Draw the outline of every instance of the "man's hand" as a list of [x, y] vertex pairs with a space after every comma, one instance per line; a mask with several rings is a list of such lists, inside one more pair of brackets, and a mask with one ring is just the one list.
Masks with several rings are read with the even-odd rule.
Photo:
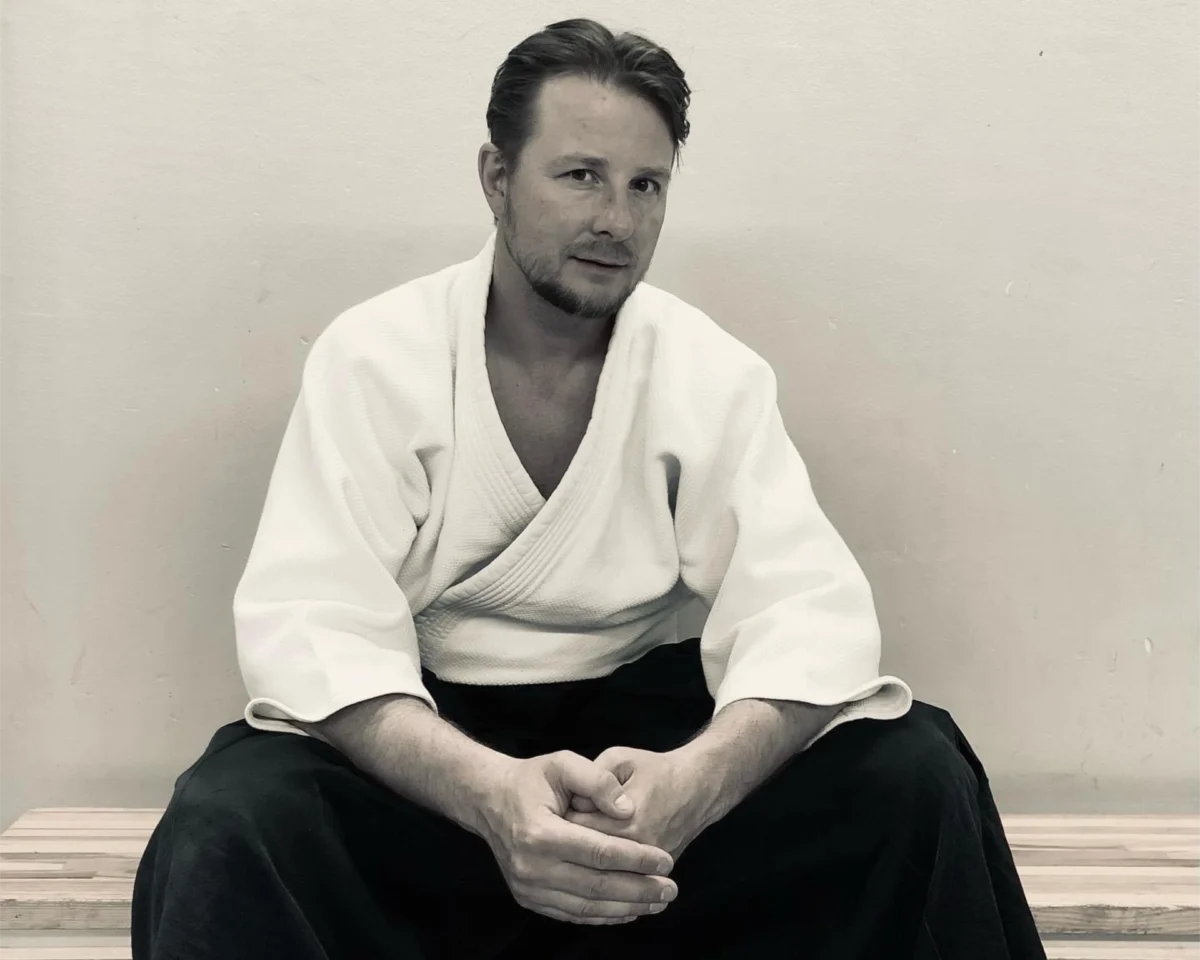
[[843, 704], [819, 705], [796, 701], [747, 699], [728, 703], [694, 739], [670, 752], [658, 753], [626, 747], [610, 747], [596, 758], [597, 764], [613, 772], [635, 804], [633, 817], [615, 817], [585, 796], [572, 797], [568, 821], [615, 836], [657, 845], [677, 859], [700, 832], [726, 815], [785, 762], [799, 752], [842, 710]]
[[572, 823], [614, 836], [647, 843], [663, 849], [676, 859], [704, 828], [714, 821], [712, 799], [702, 787], [703, 778], [698, 776], [695, 766], [680, 752], [661, 753], [625, 747], [611, 747], [598, 756], [594, 762], [613, 773], [633, 802], [635, 811], [632, 817], [614, 816], [584, 796], [574, 795], [566, 819]]
[[674, 865], [672, 857], [660, 847], [567, 821], [566, 816], [572, 796], [584, 797], [606, 822], [625, 822], [636, 810], [636, 803], [623, 807], [616, 802], [624, 791], [613, 773], [575, 753], [563, 752], [512, 762], [500, 779], [493, 803], [485, 814], [486, 827], [481, 834], [493, 852], [515, 900], [526, 908], [554, 919], [583, 924], [625, 923], [647, 913], [660, 913], [677, 894], [676, 884], [667, 877]]

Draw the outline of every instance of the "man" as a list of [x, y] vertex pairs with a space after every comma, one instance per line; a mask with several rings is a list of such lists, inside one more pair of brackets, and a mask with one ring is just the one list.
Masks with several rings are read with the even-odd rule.
[[[1044, 958], [981, 765], [948, 713], [914, 701], [903, 681], [878, 675], [880, 640], [870, 589], [856, 562], [815, 501], [804, 465], [781, 423], [771, 367], [700, 312], [643, 281], [663, 222], [669, 181], [687, 132], [688, 87], [675, 60], [649, 40], [576, 19], [553, 25], [516, 46], [495, 76], [478, 174], [497, 227], [478, 257], [386, 292], [340, 315], [314, 343], [270, 483], [258, 533], [233, 603], [240, 661], [251, 697], [244, 720], [220, 729], [202, 758], [182, 775], [138, 871], [133, 916], [135, 958], [605, 957]], [[678, 643], [676, 613], [694, 595], [711, 608], [702, 638]]]

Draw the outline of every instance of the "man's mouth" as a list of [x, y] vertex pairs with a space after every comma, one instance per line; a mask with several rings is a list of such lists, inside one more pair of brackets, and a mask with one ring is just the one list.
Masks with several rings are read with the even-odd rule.
[[612, 269], [621, 269], [629, 265], [625, 262], [599, 260], [590, 258], [580, 257], [574, 258], [586, 264]]

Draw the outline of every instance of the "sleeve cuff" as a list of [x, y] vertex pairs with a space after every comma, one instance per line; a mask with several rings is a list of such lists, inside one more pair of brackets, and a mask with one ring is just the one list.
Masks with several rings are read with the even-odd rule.
[[420, 679], [420, 673], [405, 656], [394, 654], [375, 658], [372, 670], [339, 671], [344, 679], [319, 685], [324, 688], [290, 691], [277, 689], [276, 696], [253, 696], [244, 709], [245, 721], [255, 729], [309, 735], [294, 724], [294, 720], [314, 724], [325, 719], [343, 708], [378, 697], [392, 695], [406, 695], [423, 699], [437, 715], [437, 704]]
[[841, 696], [797, 690], [795, 686], [773, 685], [759, 681], [747, 680], [741, 683], [724, 683], [718, 692], [713, 711], [714, 716], [728, 704], [740, 699], [766, 699], [812, 703], [822, 705], [845, 704], [844, 708], [809, 741], [808, 747], [841, 724], [859, 719], [891, 720], [900, 718], [909, 712], [913, 702], [912, 691], [902, 679], [884, 675]]

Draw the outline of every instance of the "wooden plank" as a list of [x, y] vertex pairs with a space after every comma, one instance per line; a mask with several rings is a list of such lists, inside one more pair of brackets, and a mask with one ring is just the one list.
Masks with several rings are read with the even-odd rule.
[[[1158, 898], [1165, 905], [1190, 906], [1194, 904], [1200, 910], [1200, 892], [1194, 883], [1174, 883], [1167, 881], [1154, 881], [1135, 883], [1115, 881], [1111, 878], [1084, 878], [1071, 881], [1062, 879], [1022, 881], [1027, 897], [1036, 893], [1038, 897], [1063, 896], [1074, 896], [1079, 903], [1094, 902], [1100, 899], [1116, 900], [1125, 894]], [[1178, 903], [1181, 899], [1187, 902]]]
[[1177, 850], [1200, 851], [1200, 837], [1193, 834], [1151, 833], [1076, 833], [1072, 830], [1064, 830], [1060, 833], [1020, 833], [1015, 831], [1007, 835], [1009, 846], [1046, 847], [1123, 847], [1141, 850]]
[[1169, 863], [1138, 866], [1115, 862], [1110, 864], [1098, 865], [1056, 865], [1019, 867], [1022, 876], [1039, 877], [1066, 876], [1091, 877], [1125, 877], [1133, 880], [1161, 878], [1166, 879], [1187, 878], [1194, 885], [1200, 885], [1200, 871], [1194, 868], [1182, 867]]
[[[1167, 839], [1163, 834], [1118, 834], [1094, 835], [1063, 833], [1034, 836], [1026, 834], [1012, 834], [1008, 838], [1014, 859], [1018, 864], [1048, 864], [1056, 861], [1064, 865], [1112, 862], [1123, 860], [1144, 862], [1149, 861], [1173, 862], [1194, 867], [1200, 860], [1200, 841], [1189, 838]], [[1045, 851], [1050, 851], [1054, 857], [1046, 858]]]
[[1068, 833], [1056, 833], [1037, 837], [1026, 834], [1012, 834], [1007, 838], [1011, 848], [1041, 848], [1046, 847], [1069, 848], [1120, 849], [1132, 851], [1173, 851], [1195, 857], [1200, 856], [1200, 839], [1195, 839], [1158, 834], [1110, 834], [1101, 837]]
[[0, 861], [0, 892], [5, 880], [15, 879], [53, 878], [58, 879], [86, 879], [95, 876], [95, 871], [88, 869], [67, 870], [65, 861], [50, 861], [30, 860], [28, 861]]
[[62, 877], [65, 861], [35, 860], [10, 860], [0, 857], [0, 879], [26, 877]]
[[1124, 850], [1099, 850], [1083, 848], [1022, 848], [1013, 850], [1014, 860], [1019, 870], [1024, 866], [1047, 865], [1080, 866], [1124, 865], [1133, 866], [1156, 866], [1164, 864], [1192, 869], [1200, 867], [1200, 858], [1165, 852], [1132, 854]]
[[139, 815], [135, 817], [95, 815], [70, 818], [63, 817], [41, 818], [27, 815], [16, 820], [5, 832], [18, 831], [32, 831], [36, 832], [85, 829], [149, 831], [162, 819], [158, 816], [150, 817]]
[[29, 879], [8, 881], [0, 885], [0, 928], [7, 930], [80, 929], [97, 930], [129, 930], [133, 884], [133, 879], [50, 880]]
[[51, 820], [23, 818], [15, 822], [5, 831], [5, 835], [12, 833], [40, 832], [70, 830], [124, 830], [150, 834], [161, 818], [102, 818], [97, 816], [92, 818], [69, 820], [56, 818]]
[[138, 864], [137, 860], [125, 858], [82, 858], [62, 861], [36, 860], [0, 860], [0, 885], [6, 879], [35, 878], [52, 878], [65, 879], [69, 878], [116, 877], [135, 876]]
[[5, 931], [2, 940], [4, 947], [38, 948], [42, 949], [83, 948], [92, 948], [101, 947], [130, 949], [131, 937], [129, 931], [100, 931], [80, 929], [81, 930], [51, 930]]
[[45, 829], [67, 828], [94, 824], [105, 827], [120, 827], [132, 829], [150, 829], [161, 820], [161, 813], [147, 814], [140, 813], [132, 814], [121, 813], [114, 811], [107, 814], [98, 813], [72, 816], [60, 815], [42, 815], [37, 811], [33, 811], [15, 820], [9, 828]]
[[71, 821], [47, 822], [43, 821], [25, 822], [19, 821], [11, 825], [4, 833], [35, 833], [80, 830], [120, 830], [148, 834], [152, 831], [159, 821], [155, 819], [142, 822], [126, 820], [96, 821]]
[[1091, 940], [1045, 941], [1044, 945], [1048, 960], [1200, 960], [1200, 941], [1180, 942], [1157, 942], [1141, 939], [1134, 941], [1095, 941]]
[[91, 870], [94, 877], [103, 878], [133, 878], [136, 874], [139, 864], [139, 859], [121, 858], [83, 858], [75, 860], [67, 860], [64, 868], [69, 871], [84, 871]]
[[1186, 824], [1167, 820], [1154, 822], [1137, 820], [1120, 823], [1091, 824], [1062, 821], [1055, 823], [1004, 823], [1004, 834], [1015, 833], [1035, 835], [1046, 833], [1077, 833], [1093, 836], [1111, 833], [1166, 833], [1187, 836], [1200, 836], [1200, 827], [1191, 827]]
[[[1137, 907], [1142, 906], [1184, 910], [1191, 909], [1200, 911], [1200, 890], [1182, 890], [1161, 893], [1140, 891], [1124, 891], [1114, 892], [1108, 899], [1109, 905]], [[1041, 891], [1038, 895], [1038, 903], [1046, 905], [1059, 905], [1078, 904], [1082, 898], [1075, 896], [1070, 892]]]
[[152, 808], [86, 807], [40, 807], [30, 811], [30, 813], [57, 814], [71, 814], [112, 813], [118, 811], [124, 813], [161, 813], [163, 808]]
[[1001, 820], [1006, 829], [1013, 826], [1035, 826], [1056, 825], [1066, 823], [1083, 827], [1107, 827], [1114, 824], [1127, 825], [1149, 825], [1154, 826], [1168, 824], [1187, 826], [1195, 831], [1200, 812], [1176, 814], [1001, 814]]
[[113, 808], [97, 810], [77, 809], [56, 810], [45, 808], [34, 808], [27, 811], [18, 818], [33, 821], [60, 822], [86, 818], [99, 817], [114, 820], [138, 821], [160, 818], [163, 812], [162, 808], [145, 809]]
[[132, 956], [131, 948], [98, 946], [94, 947], [12, 947], [0, 946], [0, 960], [131, 960]]
[[1059, 902], [1037, 902], [1040, 898], [1028, 896], [1038, 931], [1044, 939], [1067, 936], [1087, 936], [1091, 937], [1121, 935], [1153, 936], [1163, 938], [1194, 938], [1200, 919], [1200, 912], [1190, 907], [1166, 906], [1154, 902], [1137, 904], [1079, 903], [1080, 897], [1068, 898]]
[[17, 896], [40, 898], [61, 895], [88, 898], [108, 898], [119, 894], [132, 892], [132, 880], [125, 878], [107, 878], [82, 881], [78, 880], [35, 879], [15, 880], [3, 884], [5, 897]]
[[1119, 861], [1098, 865], [1067, 865], [1029, 866], [1021, 868], [1022, 874], [1027, 872], [1031, 875], [1063, 875], [1096, 876], [1123, 875], [1146, 878], [1188, 876], [1200, 884], [1200, 871], [1193, 867], [1181, 866], [1175, 861], [1164, 860], [1148, 865], [1130, 865]]
[[90, 839], [82, 837], [77, 839], [55, 839], [41, 840], [0, 838], [0, 857], [8, 859], [41, 859], [62, 860], [87, 857], [110, 857], [140, 859], [147, 843], [141, 840], [105, 839]]
[[1019, 866], [1018, 871], [1025, 889], [1055, 890], [1088, 892], [1091, 897], [1104, 890], [1157, 891], [1176, 890], [1195, 893], [1200, 892], [1200, 870], [1163, 866], [1130, 866], [1116, 864], [1108, 866]]
[[95, 827], [75, 827], [71, 828], [12, 828], [4, 833], [4, 839], [76, 839], [82, 837], [101, 839], [127, 839], [147, 841], [152, 831], [139, 829]]

